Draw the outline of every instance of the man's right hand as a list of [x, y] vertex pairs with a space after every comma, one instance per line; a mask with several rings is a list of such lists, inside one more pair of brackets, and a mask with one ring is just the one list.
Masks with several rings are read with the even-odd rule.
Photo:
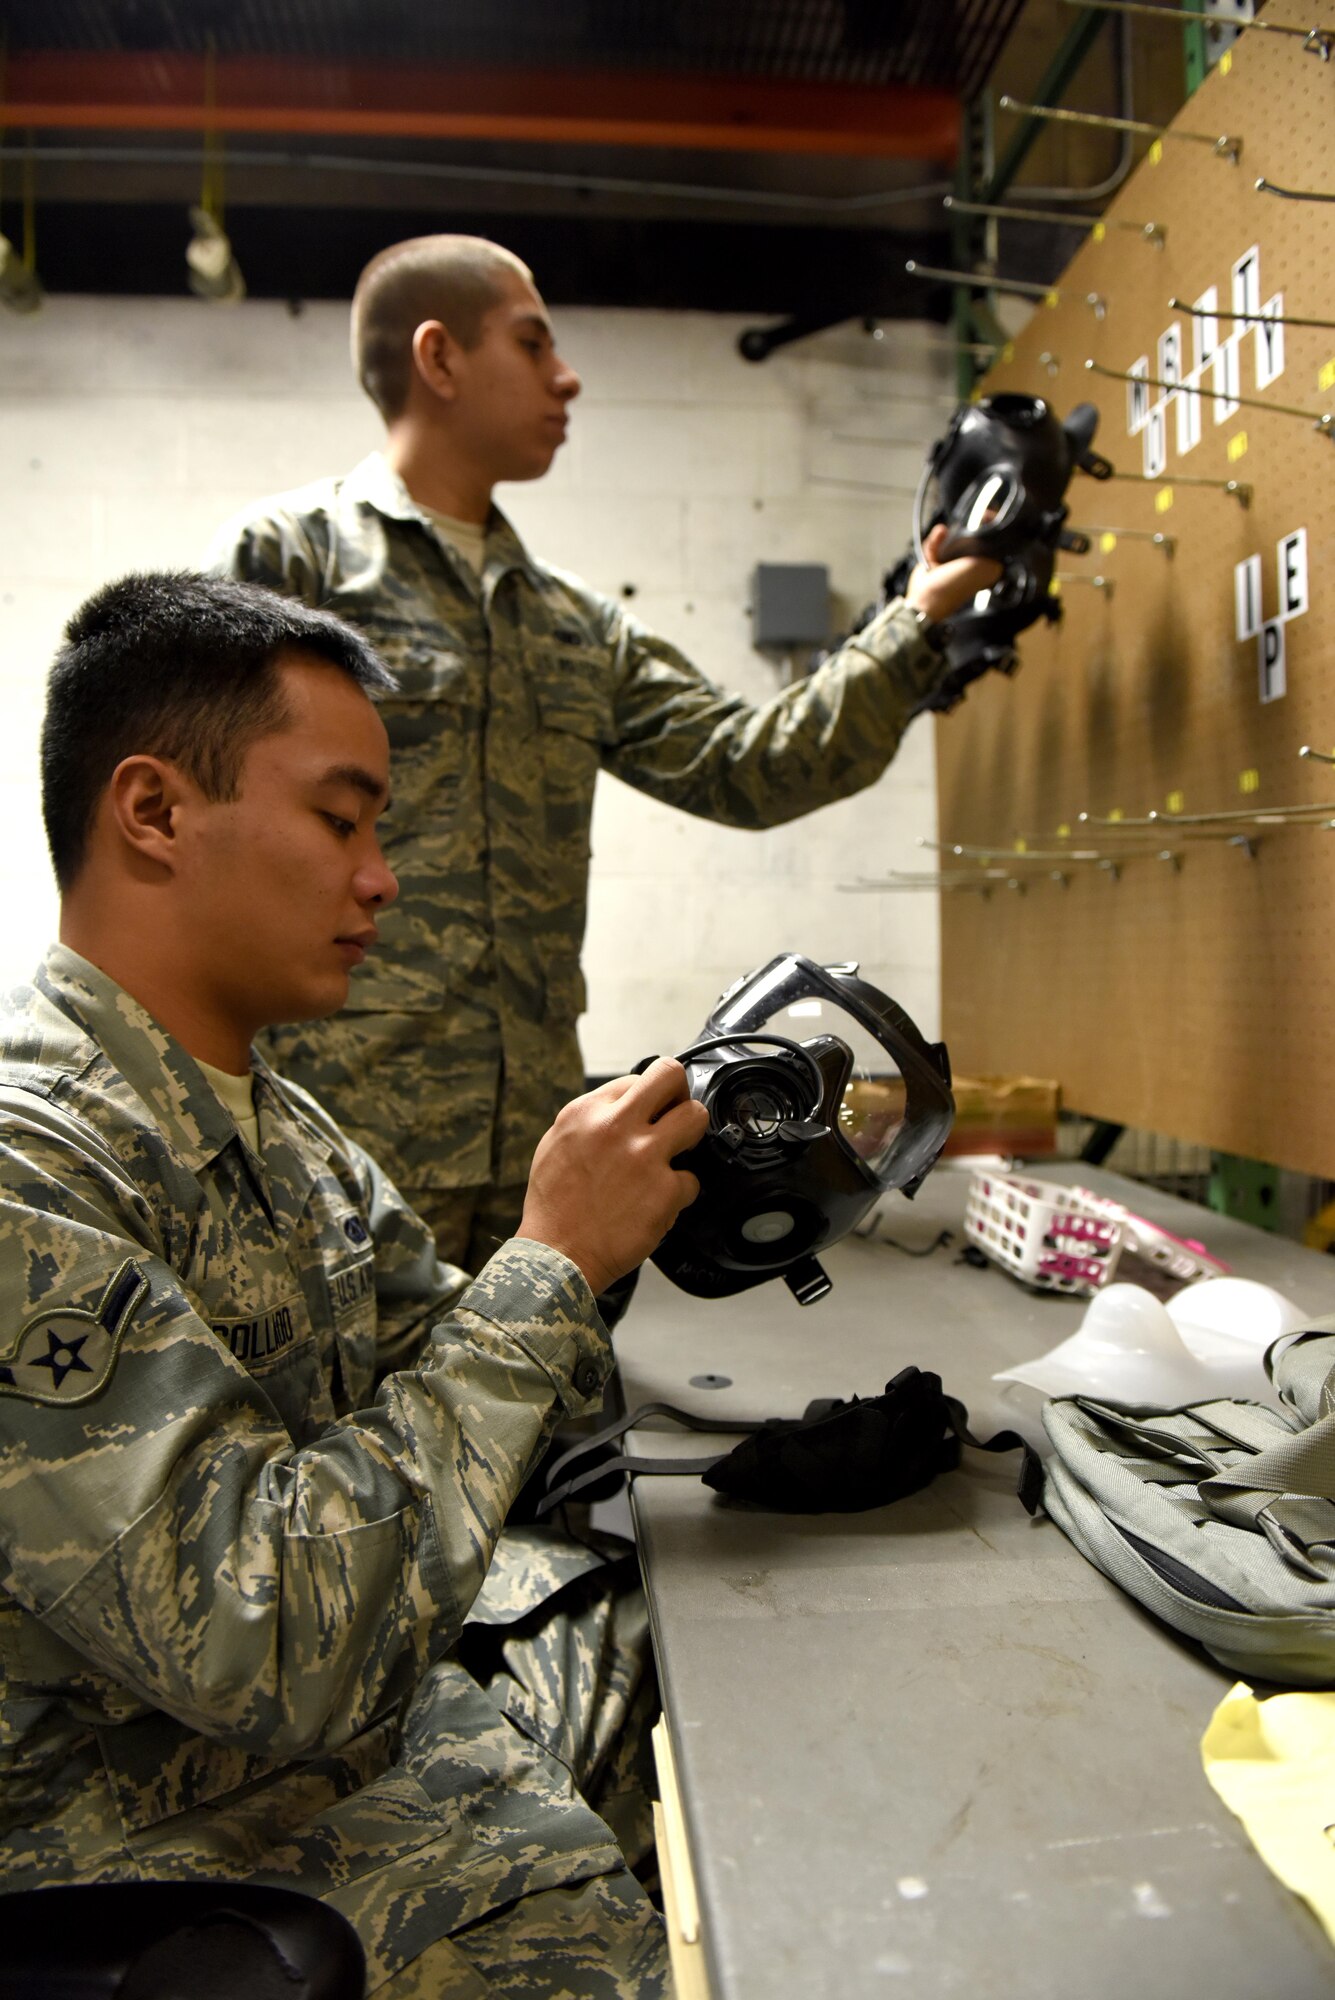
[[939, 523], [928, 535], [924, 548], [925, 560], [914, 567], [904, 591], [906, 601], [934, 623], [944, 621], [967, 606], [979, 592], [990, 588], [1001, 579], [1003, 565], [985, 558], [971, 557], [943, 559], [942, 552], [948, 538], [948, 528]]
[[596, 1295], [649, 1257], [679, 1214], [700, 1192], [695, 1176], [670, 1164], [698, 1143], [708, 1128], [708, 1110], [688, 1095], [685, 1069], [673, 1059], [659, 1058], [641, 1075], [615, 1078], [565, 1106], [535, 1151], [518, 1236], [545, 1242], [578, 1265]]

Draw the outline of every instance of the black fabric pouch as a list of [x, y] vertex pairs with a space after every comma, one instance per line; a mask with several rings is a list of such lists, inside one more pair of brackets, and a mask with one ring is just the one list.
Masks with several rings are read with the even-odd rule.
[[365, 1991], [365, 1956], [358, 1934], [340, 1911], [302, 1892], [246, 1882], [131, 1881], [54, 1887], [0, 1894], [0, 1992], [6, 2000], [201, 2000], [360, 2000]]
[[[989, 1452], [1017, 1450], [1022, 1454], [1017, 1493], [1029, 1513], [1036, 1512], [1043, 1482], [1038, 1457], [1016, 1432], [1005, 1431], [984, 1442], [971, 1435], [966, 1406], [944, 1392], [939, 1375], [910, 1366], [900, 1371], [877, 1397], [813, 1400], [800, 1419], [705, 1419], [663, 1402], [640, 1406], [552, 1464], [538, 1514], [547, 1514], [615, 1473], [695, 1476], [725, 1497], [775, 1511], [809, 1513], [866, 1511], [925, 1488], [936, 1475], [959, 1464], [961, 1443]], [[747, 1435], [730, 1451], [700, 1458], [627, 1456], [611, 1452], [611, 1444], [652, 1417], [667, 1417], [694, 1431]]]

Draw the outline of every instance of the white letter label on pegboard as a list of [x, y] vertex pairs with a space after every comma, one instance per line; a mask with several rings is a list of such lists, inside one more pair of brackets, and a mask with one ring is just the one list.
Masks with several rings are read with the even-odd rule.
[[1201, 370], [1195, 370], [1183, 379], [1183, 392], [1175, 397], [1176, 419], [1176, 444], [1179, 455], [1185, 455], [1200, 442], [1202, 433], [1201, 422], [1202, 397], [1193, 391], [1199, 388], [1201, 383]]
[[1269, 386], [1284, 372], [1285, 360], [1284, 327], [1282, 323], [1283, 305], [1283, 293], [1276, 293], [1261, 309], [1255, 332], [1255, 380], [1257, 388]]
[[1282, 620], [1274, 619], [1264, 623], [1261, 628], [1258, 644], [1260, 702], [1266, 703], [1285, 696], [1286, 690], [1284, 625]]
[[[1180, 323], [1174, 322], [1158, 337], [1157, 346], [1158, 375], [1172, 390], [1181, 382], [1183, 371], [1183, 343]], [[1170, 394], [1165, 400], [1171, 400]]]
[[1305, 529], [1297, 529], [1278, 543], [1278, 589], [1280, 618], [1286, 620], [1304, 614], [1308, 608], [1307, 534]]
[[1213, 416], [1215, 424], [1222, 423], [1236, 413], [1239, 407], [1237, 399], [1240, 391], [1240, 359], [1237, 336], [1226, 341], [1216, 349], [1212, 364], [1213, 386]]
[[1142, 434], [1143, 456], [1143, 470], [1145, 478], [1156, 478], [1164, 472], [1166, 465], [1166, 416], [1164, 402], [1156, 402], [1148, 410]]
[[1142, 356], [1132, 363], [1128, 372], [1127, 403], [1128, 435], [1135, 436], [1143, 427], [1149, 410], [1150, 396], [1148, 383], [1149, 363], [1147, 356]]
[[1198, 369], [1213, 356], [1218, 345], [1218, 288], [1211, 285], [1193, 303], [1195, 309], [1192, 320], [1194, 352], [1194, 367]]
[[1260, 281], [1259, 248], [1254, 246], [1232, 265], [1231, 302], [1234, 315], [1240, 316], [1234, 323], [1237, 332], [1245, 332], [1260, 310]]
[[1235, 594], [1235, 628], [1237, 640], [1242, 641], [1256, 637], [1260, 629], [1261, 615], [1261, 555], [1255, 554], [1236, 564], [1234, 570]]

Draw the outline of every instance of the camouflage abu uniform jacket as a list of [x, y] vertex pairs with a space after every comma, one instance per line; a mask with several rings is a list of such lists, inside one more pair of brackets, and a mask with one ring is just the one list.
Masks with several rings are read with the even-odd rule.
[[322, 1097], [405, 1188], [522, 1183], [536, 1142], [584, 1078], [574, 1025], [585, 1004], [579, 958], [584, 933], [594, 784], [600, 767], [663, 802], [738, 828], [770, 827], [862, 789], [885, 770], [921, 694], [941, 670], [914, 614], [899, 601], [809, 677], [758, 708], [711, 685], [679, 652], [637, 623], [619, 604], [531, 557], [505, 519], [493, 510], [481, 582], [441, 542], [383, 458], [373, 454], [349, 475], [278, 497], [224, 527], [209, 553], [214, 566], [343, 615], [367, 635], [395, 674], [403, 693], [381, 704], [392, 745], [394, 806], [386, 821], [386, 854], [400, 881], [399, 903], [384, 915], [375, 963], [354, 974], [347, 1014], [273, 1038], [282, 1068]]
[[10, 1889], [85, 1879], [258, 1876], [327, 1896], [359, 1925], [373, 1988], [436, 1939], [533, 1890], [602, 1875], [623, 1865], [604, 1824], [562, 1785], [563, 1774], [508, 1724], [448, 1652], [469, 1613], [499, 1625], [600, 1563], [589, 1550], [532, 1529], [507, 1534], [487, 1571], [509, 1503], [558, 1412], [586, 1410], [610, 1370], [610, 1347], [581, 1274], [547, 1246], [512, 1240], [474, 1281], [437, 1262], [429, 1235], [371, 1161], [305, 1096], [259, 1067], [256, 1093], [265, 1159], [257, 1160], [189, 1056], [120, 988], [65, 947], [52, 946], [34, 981], [4, 1002], [0, 1093], [0, 1877]]

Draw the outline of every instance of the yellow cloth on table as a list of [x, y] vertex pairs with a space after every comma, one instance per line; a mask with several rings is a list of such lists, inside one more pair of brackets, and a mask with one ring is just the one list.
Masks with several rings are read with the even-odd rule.
[[1201, 1742], [1204, 1770], [1215, 1791], [1241, 1820], [1256, 1849], [1274, 1873], [1312, 1906], [1331, 1942], [1335, 1944], [1335, 1692], [1294, 1692], [1257, 1700], [1248, 1686], [1239, 1682], [1219, 1704]]

